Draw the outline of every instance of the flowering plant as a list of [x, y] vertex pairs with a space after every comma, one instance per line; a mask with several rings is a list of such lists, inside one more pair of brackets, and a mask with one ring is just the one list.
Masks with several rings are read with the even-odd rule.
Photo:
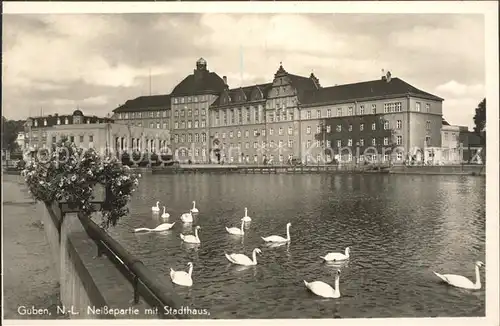
[[131, 172], [129, 167], [122, 165], [120, 161], [114, 157], [103, 157], [93, 149], [78, 148], [75, 144], [63, 139], [50, 151], [43, 153], [39, 151], [34, 159], [28, 162], [23, 172], [27, 184], [31, 193], [35, 199], [49, 203], [56, 201], [65, 201], [76, 205], [86, 215], [90, 216], [94, 208], [91, 202], [94, 198], [93, 191], [94, 187], [98, 182], [106, 187], [106, 201], [100, 210], [103, 216], [102, 227], [107, 228], [111, 225], [115, 226], [119, 219], [129, 213], [127, 205], [131, 195], [138, 183], [138, 175]]

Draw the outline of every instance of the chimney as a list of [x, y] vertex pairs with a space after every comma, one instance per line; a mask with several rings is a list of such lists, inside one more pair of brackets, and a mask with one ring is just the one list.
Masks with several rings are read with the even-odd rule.
[[384, 74], [381, 78], [381, 80], [386, 81], [386, 79], [387, 79], [385, 75]]
[[386, 79], [388, 83], [391, 81], [391, 74], [389, 70], [386, 75]]
[[227, 76], [223, 76], [223, 80], [225, 85], [227, 86], [228, 85], [227, 80]]

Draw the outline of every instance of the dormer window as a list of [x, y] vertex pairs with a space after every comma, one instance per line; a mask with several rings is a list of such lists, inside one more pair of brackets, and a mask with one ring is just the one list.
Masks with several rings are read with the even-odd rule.
[[68, 118], [65, 118], [65, 124], [68, 124], [69, 122]]
[[86, 122], [88, 124], [90, 124], [90, 119], [87, 119]]
[[46, 125], [47, 127], [47, 121], [45, 118], [43, 122], [45, 127]]
[[37, 127], [38, 125], [38, 121], [36, 120], [34, 120], [34, 126]]
[[57, 118], [57, 124], [60, 125], [61, 123], [60, 118]]

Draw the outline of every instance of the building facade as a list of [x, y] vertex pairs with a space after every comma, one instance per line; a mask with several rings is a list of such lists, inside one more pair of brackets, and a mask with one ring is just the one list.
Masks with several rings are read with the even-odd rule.
[[131, 125], [114, 123], [112, 119], [84, 116], [81, 110], [76, 110], [72, 115], [58, 116], [35, 117], [27, 119], [27, 132], [28, 138], [27, 142], [29, 147], [32, 151], [43, 148], [50, 148], [62, 139], [66, 138], [80, 147], [87, 148], [93, 148], [102, 153], [107, 152], [120, 152], [125, 151], [129, 152], [138, 151], [142, 152], [169, 153], [170, 143], [170, 133], [168, 129], [148, 128], [135, 125]]
[[[290, 159], [311, 163], [324, 163], [334, 158], [351, 161], [356, 160], [377, 160], [392, 159], [403, 161], [408, 154], [428, 147], [441, 146], [442, 98], [420, 90], [400, 79], [391, 77], [390, 73], [377, 80], [322, 88], [317, 77], [313, 73], [308, 77], [290, 74], [280, 65], [271, 82], [230, 89], [226, 78], [208, 71], [206, 61], [201, 59], [197, 61], [195, 71], [178, 84], [169, 95], [141, 97], [127, 102], [113, 111], [116, 122], [134, 125], [145, 122], [162, 129], [171, 129], [172, 148], [178, 159], [183, 160], [190, 159], [195, 162], [207, 162], [213, 159], [236, 163], [286, 162]], [[391, 154], [381, 153], [388, 146], [399, 151]], [[374, 153], [365, 155], [367, 148]]]

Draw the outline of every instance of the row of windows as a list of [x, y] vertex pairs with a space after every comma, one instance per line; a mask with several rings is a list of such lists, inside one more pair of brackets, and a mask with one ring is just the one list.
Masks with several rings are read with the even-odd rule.
[[170, 110], [166, 110], [158, 111], [140, 112], [122, 113], [118, 113], [118, 119], [127, 119], [146, 118], [158, 118], [162, 117], [167, 118], [165, 117], [170, 117]]
[[[74, 143], [75, 141], [75, 136], [71, 135], [67, 137], [64, 135], [62, 135], [61, 138], [68, 138], [71, 143]], [[79, 139], [79, 143], [83, 143], [85, 140], [85, 136], [83, 135], [79, 135], [78, 138]], [[94, 140], [94, 139], [93, 135], [88, 135], [88, 142], [93, 142]], [[56, 143], [57, 142], [57, 138], [56, 136], [52, 136], [52, 140], [51, 138], [52, 143]]]
[[[39, 125], [38, 120], [35, 120], [33, 121], [34, 127], [38, 127]], [[64, 120], [64, 124], [69, 124], [69, 119], [66, 117]], [[57, 118], [56, 124], [59, 125], [61, 124], [61, 119], [59, 118]], [[43, 126], [47, 126], [47, 119], [43, 119]], [[74, 121], [75, 123], [79, 123], [79, 121], [78, 117], [74, 117]], [[90, 124], [90, 119], [86, 119], [86, 124]], [[98, 123], [102, 123], [102, 120], [98, 120]]]
[[[250, 163], [250, 155], [235, 155], [228, 158], [230, 163], [237, 161]], [[316, 162], [331, 162], [332, 158], [330, 154], [324, 155], [319, 152], [316, 156]], [[359, 161], [377, 161], [378, 159], [377, 155], [369, 154], [367, 155], [360, 155], [358, 158]], [[342, 155], [341, 161], [345, 162], [353, 162], [353, 155], [350, 153], [346, 155]], [[285, 157], [283, 154], [277, 155], [279, 163], [285, 163]], [[399, 152], [396, 155], [396, 161], [403, 161], [403, 153]], [[384, 162], [390, 162], [390, 155], [385, 153], [382, 157]], [[191, 151], [180, 151], [180, 156], [191, 156]], [[268, 158], [268, 163], [273, 163], [275, 159], [275, 155], [270, 154]], [[309, 154], [306, 157], [306, 161], [309, 162], [313, 160], [313, 156]], [[258, 155], [253, 155], [253, 162], [258, 164]], [[291, 153], [287, 157], [289, 161], [294, 157]], [[195, 148], [195, 156], [198, 156], [199, 150]], [[222, 158], [227, 158], [225, 154]]]
[[206, 122], [205, 120], [197, 121], [199, 120], [194, 120], [194, 122], [190, 121], [188, 121], [174, 122], [174, 129], [186, 129], [196, 128], [205, 128], [206, 126]]
[[202, 102], [208, 100], [208, 96], [206, 95], [201, 95], [199, 96], [192, 96], [178, 97], [173, 99], [173, 103], [176, 104], [193, 103]]
[[195, 117], [200, 116], [198, 115], [204, 116], [206, 115], [206, 111], [205, 109], [201, 109], [201, 110], [196, 109], [193, 111], [192, 109], [188, 109], [182, 110], [183, 109], [179, 110], [175, 110], [174, 113], [174, 117], [176, 118], [183, 117], [187, 116], [189, 118], [194, 116]]
[[177, 135], [179, 134], [174, 134], [173, 139], [174, 143], [183, 143], [187, 141], [188, 143], [197, 142], [205, 142], [207, 141], [207, 137], [206, 133], [202, 133], [200, 134], [196, 133], [194, 134], [183, 134]]
[[[327, 148], [330, 148], [332, 144], [330, 140], [326, 140], [325, 142], [318, 140], [315, 141], [316, 147], [321, 147], [325, 144]], [[342, 140], [338, 140], [336, 141], [336, 145], [337, 147], [341, 147], [345, 145], [349, 147], [353, 146], [353, 139], [348, 139], [346, 144], [343, 144]], [[393, 145], [390, 142], [390, 137], [385, 137], [384, 136], [382, 144], [385, 146]], [[402, 145], [402, 136], [398, 135], [397, 137], [396, 135], [396, 145]], [[356, 146], [365, 146], [365, 142], [363, 138], [360, 138], [358, 142], [356, 142]], [[371, 138], [371, 146], [372, 146], [382, 145], [378, 143], [376, 138]], [[313, 145], [311, 140], [307, 140], [306, 145], [307, 148], [309, 148]]]

